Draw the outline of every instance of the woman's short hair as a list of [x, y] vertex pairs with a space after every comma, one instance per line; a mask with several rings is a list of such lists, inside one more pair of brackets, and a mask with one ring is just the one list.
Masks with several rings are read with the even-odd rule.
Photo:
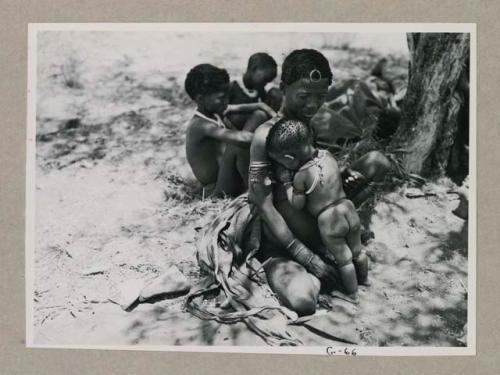
[[318, 79], [324, 78], [328, 79], [329, 84], [331, 84], [333, 79], [333, 75], [328, 62], [324, 55], [318, 51], [313, 49], [299, 49], [291, 52], [285, 59], [282, 66], [281, 80], [284, 84], [289, 85], [303, 78]]

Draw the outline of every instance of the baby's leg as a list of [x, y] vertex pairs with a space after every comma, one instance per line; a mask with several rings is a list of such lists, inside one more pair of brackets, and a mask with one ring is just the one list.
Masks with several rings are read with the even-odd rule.
[[352, 261], [352, 254], [345, 237], [349, 231], [349, 225], [344, 214], [335, 213], [339, 209], [336, 207], [332, 210], [328, 210], [321, 214], [318, 219], [318, 224], [322, 240], [329, 251], [333, 252], [338, 267], [342, 282], [346, 292], [350, 298], [356, 300], [357, 296], [358, 283], [355, 268]]
[[353, 259], [353, 263], [355, 267], [359, 284], [362, 285], [369, 286], [371, 285], [368, 278], [369, 265], [368, 258], [364, 249], [361, 252], [356, 259]]
[[358, 283], [355, 266], [352, 261], [352, 256], [349, 248], [344, 238], [330, 238], [328, 241], [327, 247], [333, 250], [337, 262], [340, 275], [345, 291], [349, 300], [353, 302], [357, 302]]
[[361, 243], [361, 228], [360, 219], [351, 201], [346, 201], [346, 206], [349, 210], [346, 214], [346, 218], [349, 224], [349, 231], [346, 237], [347, 244], [351, 250], [353, 259], [353, 263], [355, 267], [359, 284], [368, 285], [368, 259]]
[[361, 235], [361, 226], [360, 219], [356, 211], [353, 203], [349, 200], [345, 200], [342, 204], [346, 212], [345, 215], [345, 219], [347, 220], [349, 229], [346, 235], [346, 240], [351, 250], [353, 258], [357, 258], [362, 250]]

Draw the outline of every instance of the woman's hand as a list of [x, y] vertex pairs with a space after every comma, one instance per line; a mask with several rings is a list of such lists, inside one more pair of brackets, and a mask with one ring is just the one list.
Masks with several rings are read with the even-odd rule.
[[318, 277], [323, 285], [331, 287], [338, 283], [338, 274], [335, 268], [325, 263], [318, 255], [314, 253], [298, 240], [294, 239], [289, 245], [287, 249], [291, 256], [309, 272]]
[[354, 194], [364, 186], [366, 182], [366, 178], [360, 173], [356, 171], [352, 170], [346, 167], [341, 173], [342, 178], [343, 182], [343, 187], [346, 194], [350, 195]]
[[320, 280], [322, 285], [328, 288], [331, 288], [339, 285], [339, 281], [338, 274], [336, 269], [330, 265], [327, 264], [317, 255], [306, 269]]
[[352, 183], [360, 181], [364, 179], [364, 176], [359, 172], [349, 169], [347, 170], [348, 174], [345, 179], [345, 182], [348, 183]]

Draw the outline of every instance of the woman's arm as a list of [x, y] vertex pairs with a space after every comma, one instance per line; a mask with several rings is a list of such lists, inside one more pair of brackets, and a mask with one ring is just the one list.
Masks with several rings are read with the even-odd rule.
[[284, 219], [274, 206], [273, 200], [271, 178], [271, 164], [265, 149], [265, 143], [270, 127], [264, 125], [256, 129], [250, 148], [249, 189], [249, 197], [258, 208], [262, 218], [273, 234], [284, 248], [294, 240], [294, 235], [289, 229]]

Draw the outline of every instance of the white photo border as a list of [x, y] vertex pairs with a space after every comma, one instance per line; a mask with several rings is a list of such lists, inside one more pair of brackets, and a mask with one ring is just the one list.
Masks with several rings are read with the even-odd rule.
[[[28, 29], [27, 119], [26, 156], [26, 200], [25, 265], [26, 347], [31, 348], [123, 350], [192, 352], [247, 353], [369, 356], [467, 356], [476, 355], [476, 268], [477, 246], [476, 230], [477, 222], [477, 45], [476, 23], [471, 23], [29, 23]], [[469, 208], [467, 324], [467, 347], [380, 347], [350, 346], [334, 347], [318, 346], [281, 347], [263, 346], [212, 346], [122, 345], [43, 345], [34, 343], [33, 323], [34, 319], [33, 312], [35, 233], [35, 210], [36, 134], [37, 70], [37, 34], [41, 31], [140, 31], [203, 32], [243, 32], [247, 33], [268, 32], [309, 32], [334, 33], [351, 32], [359, 33], [458, 32], [470, 33], [470, 104], [469, 193]]]

